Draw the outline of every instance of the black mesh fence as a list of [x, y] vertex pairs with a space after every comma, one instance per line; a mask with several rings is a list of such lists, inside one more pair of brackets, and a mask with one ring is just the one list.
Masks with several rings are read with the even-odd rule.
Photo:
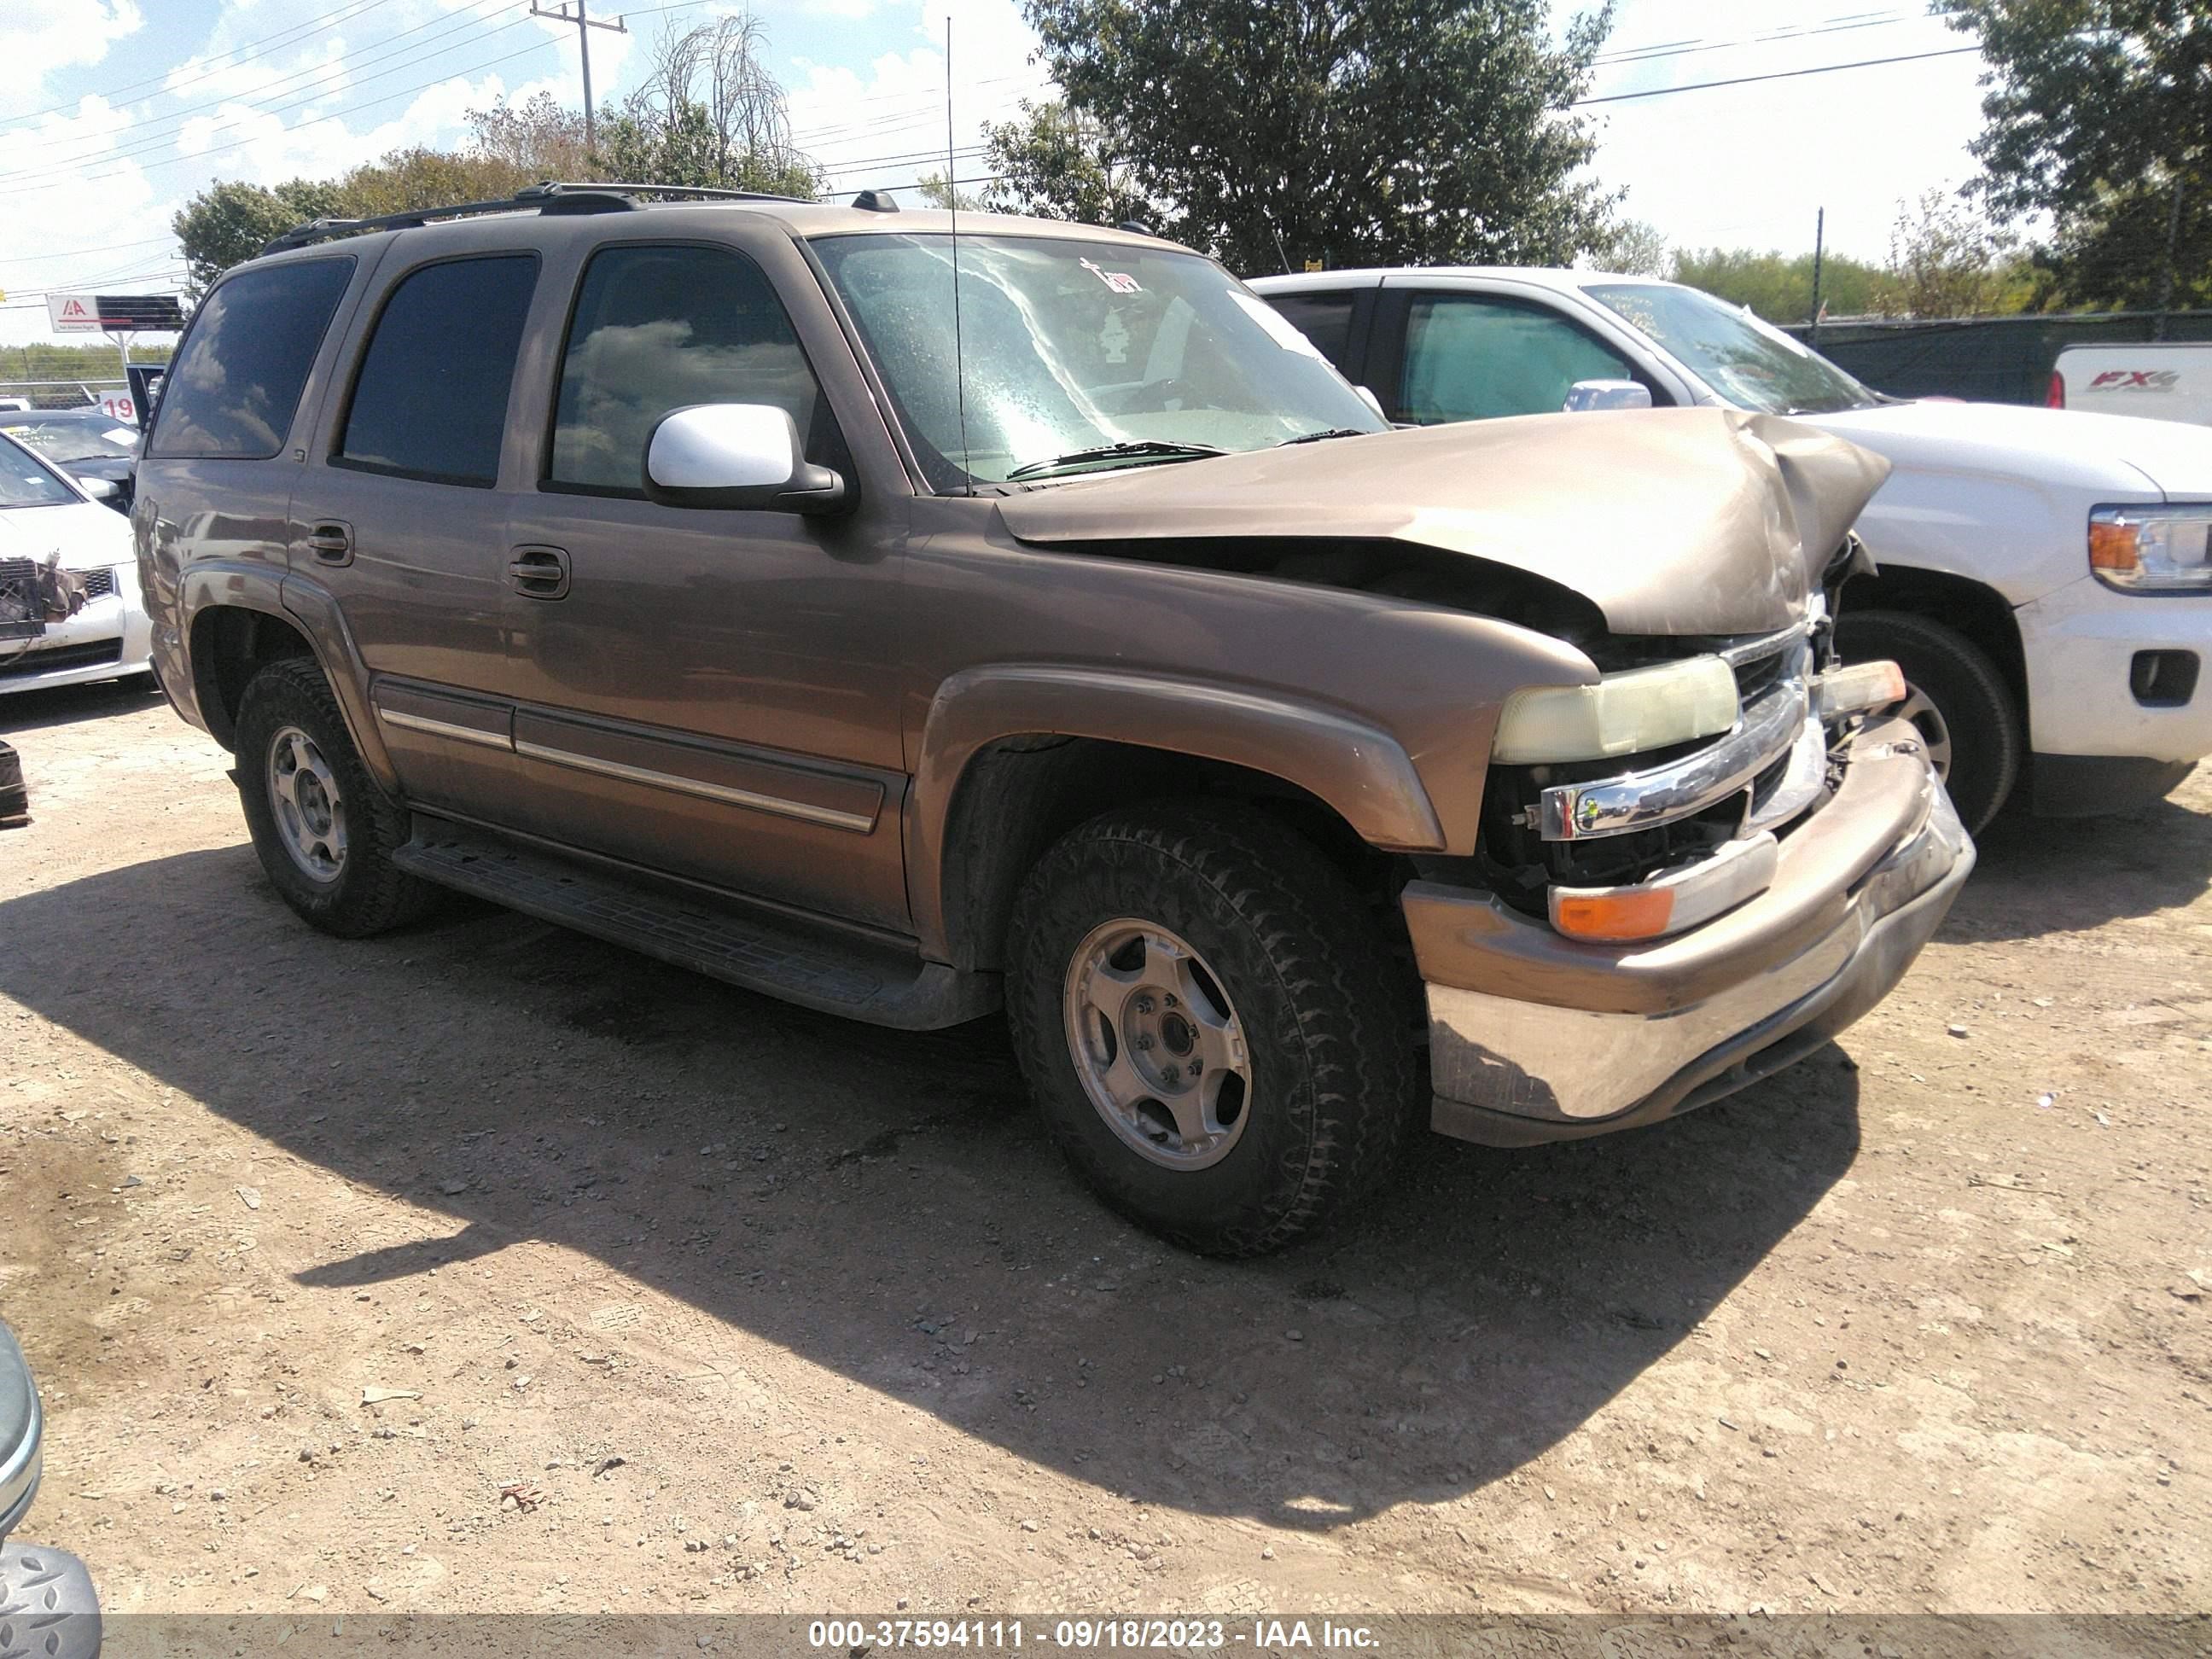
[[[2154, 339], [2160, 317], [2154, 313], [2055, 313], [1956, 319], [1824, 322], [1814, 335], [1802, 324], [1785, 328], [1868, 386], [1898, 398], [1945, 396], [1978, 401], [2037, 404], [2045, 402], [2057, 353], [2066, 345], [2139, 343]], [[2167, 313], [2163, 337], [2169, 341], [2212, 340], [2212, 309]]]

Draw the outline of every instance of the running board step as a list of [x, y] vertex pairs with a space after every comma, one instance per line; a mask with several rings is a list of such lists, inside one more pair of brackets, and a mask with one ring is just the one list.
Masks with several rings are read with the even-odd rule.
[[908, 1030], [937, 1030], [990, 1013], [999, 1006], [998, 979], [868, 947], [781, 917], [770, 918], [665, 892], [481, 831], [417, 815], [413, 839], [392, 853], [394, 864], [426, 880], [636, 951], [657, 959], [797, 1005], [879, 1025]]

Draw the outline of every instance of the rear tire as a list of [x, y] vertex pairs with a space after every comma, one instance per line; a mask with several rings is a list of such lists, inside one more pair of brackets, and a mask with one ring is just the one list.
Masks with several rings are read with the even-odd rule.
[[436, 890], [393, 865], [390, 854], [409, 837], [408, 814], [380, 790], [358, 757], [331, 689], [312, 659], [295, 656], [275, 663], [257, 672], [243, 694], [235, 726], [237, 774], [243, 810], [264, 873], [288, 904], [309, 924], [342, 937], [367, 937], [413, 919], [426, 908]]
[[1034, 867], [1018, 898], [1008, 935], [1006, 1000], [1018, 1056], [1053, 1135], [1079, 1174], [1118, 1212], [1175, 1243], [1206, 1254], [1236, 1256], [1267, 1253], [1339, 1218], [1386, 1177], [1418, 1116], [1411, 988], [1357, 895], [1309, 842], [1251, 811], [1191, 803], [1111, 812], [1069, 832]]
[[1978, 835], [2005, 803], [2021, 775], [2026, 747], [2021, 715], [2002, 672], [1981, 648], [1946, 625], [1903, 611], [1871, 611], [1839, 616], [1835, 631], [1838, 653], [1846, 663], [1892, 658], [1899, 664], [1909, 688], [1904, 711], [1917, 727], [1968, 830]]

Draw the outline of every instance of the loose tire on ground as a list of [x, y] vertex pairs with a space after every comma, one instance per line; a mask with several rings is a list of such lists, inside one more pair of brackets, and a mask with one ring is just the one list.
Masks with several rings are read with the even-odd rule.
[[[1247, 1256], [1275, 1249], [1336, 1219], [1382, 1182], [1417, 1121], [1413, 990], [1351, 887], [1307, 841], [1249, 810], [1190, 802], [1111, 812], [1070, 831], [1034, 867], [1016, 902], [1006, 950], [1006, 1000], [1018, 1056], [1051, 1131], [1075, 1168], [1115, 1210], [1174, 1242], [1206, 1254]], [[1221, 1080], [1221, 1132], [1183, 1140], [1158, 1101], [1119, 1120], [1095, 1101], [1105, 1053], [1147, 1037], [1148, 1065], [1223, 1048], [1227, 1033], [1241, 1037], [1242, 1100]], [[1178, 981], [1157, 965], [1187, 953], [1190, 1007], [1179, 1044], [1172, 1006], [1136, 1013], [1134, 992], [1123, 1006], [1127, 1030], [1109, 1037], [1091, 1014], [1128, 979], [1172, 986]], [[1149, 1152], [1138, 1145], [1145, 1122], [1159, 1126]], [[1102, 958], [1131, 927], [1140, 936]], [[1087, 1002], [1078, 984], [1107, 987]]]
[[1979, 833], [2006, 803], [2021, 774], [2026, 747], [2021, 714], [2001, 672], [1983, 650], [1954, 629], [1928, 618], [1899, 611], [1847, 611], [1837, 619], [1838, 653], [1847, 663], [1889, 658], [1899, 662], [1910, 688], [1907, 707], [1945, 777], [1953, 801], [1970, 832]]
[[[421, 915], [436, 890], [393, 866], [389, 856], [408, 836], [408, 814], [380, 791], [359, 759], [330, 687], [312, 659], [301, 656], [281, 660], [259, 671], [244, 691], [235, 730], [237, 775], [243, 808], [258, 856], [271, 884], [298, 915], [322, 930], [344, 937], [363, 937], [386, 930]], [[284, 808], [272, 781], [272, 754], [282, 738], [290, 756], [311, 752], [331, 781], [315, 786], [322, 800], [334, 801], [338, 811], [327, 816], [343, 829], [343, 856], [327, 859], [329, 868], [320, 877], [309, 870], [287, 842], [301, 836], [279, 823]]]

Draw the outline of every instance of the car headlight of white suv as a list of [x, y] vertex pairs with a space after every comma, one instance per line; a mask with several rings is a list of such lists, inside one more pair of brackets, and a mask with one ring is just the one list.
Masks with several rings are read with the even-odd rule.
[[2191, 593], [2212, 592], [2212, 502], [2099, 507], [2090, 514], [2087, 536], [2088, 562], [2094, 574], [2109, 587], [2139, 593]]

